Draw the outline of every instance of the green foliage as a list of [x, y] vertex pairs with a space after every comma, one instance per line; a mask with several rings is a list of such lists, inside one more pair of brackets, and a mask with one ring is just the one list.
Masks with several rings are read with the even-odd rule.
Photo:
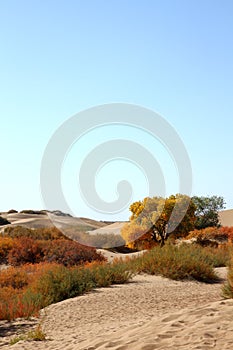
[[171, 245], [167, 245], [162, 248], [156, 247], [145, 253], [140, 257], [136, 258], [131, 262], [136, 270], [138, 272], [142, 272], [154, 275], [154, 274], [177, 280], [189, 279], [193, 279], [204, 282], [216, 282], [218, 278], [213, 269], [213, 264], [203, 250], [199, 248], [191, 246], [183, 245], [179, 247]]
[[191, 198], [196, 208], [195, 214], [197, 218], [195, 224], [195, 228], [198, 229], [203, 229], [207, 227], [212, 227], [216, 226], [216, 227], [220, 226], [218, 214], [218, 211], [224, 209], [225, 205], [225, 203], [223, 197], [217, 196], [208, 197], [200, 196], [202, 197], [195, 196]]
[[48, 270], [44, 271], [34, 283], [27, 291], [30, 295], [37, 294], [41, 296], [42, 304], [42, 308], [52, 303], [55, 303], [63, 300], [69, 298], [83, 294], [86, 292], [91, 290], [94, 286], [94, 285], [90, 271], [87, 269], [69, 269], [62, 265], [54, 265]]
[[93, 280], [97, 288], [98, 287], [105, 287], [109, 286], [113, 284], [121, 284], [125, 283], [130, 279], [132, 278], [133, 274], [133, 273], [129, 268], [128, 264], [122, 260], [118, 260], [110, 264], [98, 264], [94, 263], [91, 267], [91, 271], [93, 275]]

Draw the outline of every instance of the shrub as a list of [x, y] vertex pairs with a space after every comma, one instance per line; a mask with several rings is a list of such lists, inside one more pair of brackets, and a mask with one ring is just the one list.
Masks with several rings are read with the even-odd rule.
[[215, 240], [220, 243], [223, 243], [228, 241], [232, 234], [232, 238], [233, 236], [233, 226], [232, 228], [226, 227], [219, 227], [221, 228], [215, 227], [210, 227], [203, 229], [199, 230], [195, 230], [191, 231], [187, 237], [186, 236], [187, 239], [196, 238], [201, 242], [203, 240]]
[[233, 243], [233, 227], [221, 227], [221, 232], [225, 233], [228, 237], [229, 242]]
[[18, 211], [13, 209], [11, 209], [7, 212], [9, 213], [7, 214], [18, 213]]
[[[7, 279], [6, 275], [1, 279], [2, 283], [0, 290], [0, 319], [6, 319], [11, 320], [18, 317], [24, 317], [28, 318], [32, 315], [37, 315], [40, 309], [50, 304], [69, 298], [81, 295], [97, 287], [104, 287], [118, 283], [125, 283], [131, 278], [132, 274], [127, 263], [121, 261], [110, 264], [99, 262], [90, 263], [86, 266], [69, 268], [56, 263], [51, 264], [47, 263], [42, 263], [34, 265], [28, 265], [18, 268], [12, 268]], [[23, 278], [27, 272], [26, 280], [24, 280], [24, 287], [22, 283]], [[15, 272], [18, 273], [17, 278]]]
[[53, 265], [46, 269], [39, 274], [34, 282], [27, 291], [26, 295], [29, 297], [33, 295], [35, 296], [35, 298], [42, 301], [42, 308], [52, 303], [55, 303], [65, 299], [80, 295], [90, 290], [94, 287], [94, 283], [91, 277], [90, 272], [86, 269], [69, 269], [62, 265], [57, 264]]
[[21, 211], [20, 212], [20, 213], [24, 214], [28, 214], [43, 215], [47, 215], [47, 213], [42, 210], [41, 211], [37, 210], [23, 210]]
[[26, 237], [22, 237], [14, 240], [14, 245], [12, 249], [10, 251], [8, 255], [8, 261], [10, 265], [16, 266], [27, 263], [37, 263], [43, 260], [44, 254], [44, 246], [43, 241], [36, 241], [30, 238]]
[[6, 237], [0, 237], [0, 264], [6, 264], [8, 262], [7, 257], [10, 251], [13, 247], [13, 242], [14, 242], [12, 238]]
[[63, 235], [61, 231], [55, 227], [49, 227], [33, 229], [28, 228], [21, 226], [9, 226], [11, 227], [7, 227], [4, 231], [4, 236], [8, 236], [14, 238], [27, 237], [38, 240], [51, 240], [64, 238], [62, 239], [68, 239], [67, 237]]
[[131, 279], [133, 275], [133, 271], [129, 268], [129, 265], [125, 262], [121, 260], [118, 260], [111, 263], [105, 264], [97, 263], [99, 262], [90, 264], [88, 268], [91, 269], [91, 270], [96, 287], [105, 287], [109, 286], [113, 284], [120, 284], [125, 283], [130, 279]]
[[218, 280], [218, 278], [214, 271], [212, 266], [209, 262], [203, 250], [197, 249], [191, 246], [182, 245], [179, 247], [171, 245], [167, 245], [161, 249], [157, 247], [143, 254], [143, 256], [135, 258], [131, 264], [133, 263], [135, 269], [139, 272], [143, 272], [151, 274], [156, 274], [173, 279], [177, 280], [190, 279], [194, 279], [199, 281], [208, 282], [213, 282]]
[[39, 309], [35, 310], [35, 305], [36, 305], [35, 301], [32, 303], [25, 303], [24, 299], [23, 290], [15, 289], [12, 287], [4, 287], [0, 288], [0, 320], [10, 320], [21, 317], [28, 317], [36, 312]]
[[4, 229], [4, 233], [2, 235], [5, 237], [17, 238], [24, 237], [29, 237], [31, 236], [31, 232], [32, 230], [28, 228], [21, 226], [10, 226]]
[[43, 331], [41, 325], [39, 324], [36, 328], [24, 335], [25, 334], [22, 334], [11, 339], [10, 344], [11, 345], [13, 345], [22, 340], [28, 340], [41, 341], [46, 340], [46, 335]]
[[13, 267], [11, 267], [7, 269], [0, 272], [0, 288], [5, 287], [11, 287], [15, 289], [19, 289], [25, 287], [27, 284], [28, 286], [29, 278], [29, 277], [27, 273], [22, 269], [17, 268]]
[[11, 224], [8, 220], [0, 216], [0, 226]]
[[104, 261], [105, 259], [101, 254], [97, 253], [96, 249], [91, 247], [87, 247], [80, 244], [78, 242], [60, 239], [61, 240], [51, 241], [49, 242], [44, 251], [44, 260], [50, 262], [56, 262], [68, 266], [83, 264], [86, 262], [90, 262], [94, 260], [100, 261]]

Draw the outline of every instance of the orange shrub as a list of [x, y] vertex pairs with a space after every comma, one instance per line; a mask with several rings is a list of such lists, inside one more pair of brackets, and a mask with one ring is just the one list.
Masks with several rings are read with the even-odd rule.
[[23, 318], [21, 317], [27, 318], [33, 315], [37, 316], [39, 311], [41, 307], [41, 296], [28, 293], [27, 294], [27, 290], [21, 289], [15, 289], [12, 287], [4, 287], [0, 289], [0, 320], [12, 320], [16, 318]]
[[27, 237], [22, 237], [14, 240], [14, 244], [8, 255], [8, 263], [14, 266], [16, 266], [27, 263], [37, 263], [43, 260], [44, 254], [44, 247], [45, 245], [43, 241], [37, 241]]
[[12, 238], [6, 237], [0, 237], [0, 264], [6, 264], [7, 262], [7, 258], [8, 254], [13, 247], [13, 242], [14, 242]]
[[0, 288], [7, 287], [11, 287], [15, 289], [19, 289], [24, 287], [28, 284], [29, 280], [29, 275], [23, 270], [19, 268], [11, 267], [8, 268], [0, 272]]
[[233, 227], [221, 227], [221, 231], [227, 235], [228, 236], [228, 240], [232, 243], [233, 243]]
[[64, 239], [48, 240], [34, 240], [28, 237], [22, 237], [13, 240], [14, 244], [12, 248], [8, 254], [8, 263], [14, 266], [18, 266], [24, 264], [32, 263], [33, 264], [41, 262], [55, 262], [66, 266], [70, 266], [82, 264], [86, 262], [90, 262], [94, 260], [100, 261], [104, 261], [105, 259], [101, 254], [97, 253], [96, 249], [91, 247], [84, 246], [74, 241]]
[[220, 242], [227, 242], [230, 238], [231, 236], [233, 239], [233, 226], [232, 228], [226, 227], [219, 227], [221, 228], [215, 227], [209, 227], [204, 229], [198, 230], [197, 229], [190, 232], [186, 239], [197, 238], [200, 240], [205, 240], [203, 239], [212, 240], [216, 240]]
[[49, 241], [51, 242], [47, 246], [44, 252], [44, 260], [50, 262], [56, 262], [68, 266], [83, 264], [86, 262], [97, 261], [104, 261], [105, 259], [101, 254], [97, 253], [96, 249], [91, 247], [84, 246], [78, 243], [78, 242], [60, 239], [60, 240]]

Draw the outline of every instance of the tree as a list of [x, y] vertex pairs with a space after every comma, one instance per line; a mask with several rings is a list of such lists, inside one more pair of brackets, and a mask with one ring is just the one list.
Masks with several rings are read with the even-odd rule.
[[136, 248], [154, 245], [159, 243], [162, 247], [165, 243], [165, 240], [171, 235], [178, 237], [182, 237], [188, 234], [190, 230], [194, 229], [195, 217], [195, 211], [196, 209], [190, 197], [178, 194], [175, 196], [173, 195], [165, 199], [161, 197], [152, 197], [154, 198], [147, 197], [142, 201], [135, 202], [130, 207], [132, 214], [130, 218], [130, 222], [124, 226], [121, 233], [123, 237], [131, 248]]
[[203, 229], [207, 227], [219, 227], [220, 225], [218, 213], [221, 210], [225, 208], [225, 202], [223, 198], [224, 197], [216, 196], [208, 197], [200, 196], [202, 197], [195, 196], [193, 198], [192, 196], [192, 201], [196, 207], [196, 209], [195, 213], [196, 217], [195, 228], [198, 229]]

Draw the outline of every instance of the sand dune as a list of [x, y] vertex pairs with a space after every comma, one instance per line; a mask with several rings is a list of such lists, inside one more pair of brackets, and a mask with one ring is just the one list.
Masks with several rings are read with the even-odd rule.
[[[179, 282], [156, 276], [138, 275], [128, 284], [99, 289], [86, 295], [67, 300], [47, 307], [41, 314], [42, 329], [46, 332], [48, 341], [42, 342], [30, 342], [20, 341], [11, 348], [17, 350], [25, 349], [32, 350], [57, 350], [61, 349], [72, 350], [90, 350], [99, 349], [126, 350], [130, 349], [134, 350], [197, 349], [233, 349], [233, 300], [222, 300], [221, 293], [222, 284], [207, 284], [191, 281]], [[3, 350], [8, 349], [7, 342], [10, 337], [4, 337], [0, 343]], [[226, 268], [216, 269], [222, 276], [226, 276]], [[13, 322], [8, 327], [14, 327], [17, 322]], [[5, 322], [4, 327], [8, 328]]]
[[222, 226], [233, 226], [233, 209], [229, 209], [231, 210], [226, 210], [219, 212], [219, 216], [220, 220]]
[[120, 234], [122, 228], [125, 223], [126, 222], [115, 222], [115, 223], [108, 225], [105, 226], [101, 228], [99, 228], [93, 231], [89, 231], [90, 233], [95, 234], [105, 234], [107, 233]]
[[[6, 213], [1, 213], [1, 216], [5, 218], [14, 226], [22, 226], [30, 228], [47, 227], [55, 226], [62, 229], [69, 227], [74, 227], [83, 231], [90, 230], [94, 230], [106, 226], [106, 223], [99, 221], [92, 220], [87, 218], [82, 218], [67, 216], [63, 216], [50, 213], [42, 215], [35, 214], [15, 213], [10, 214]], [[1, 226], [1, 230], [5, 227], [11, 225]]]

